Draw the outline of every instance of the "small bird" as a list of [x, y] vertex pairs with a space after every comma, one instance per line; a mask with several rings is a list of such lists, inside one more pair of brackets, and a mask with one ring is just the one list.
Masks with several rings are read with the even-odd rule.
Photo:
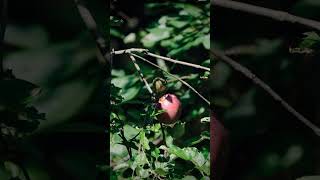
[[156, 77], [153, 81], [153, 89], [154, 91], [159, 97], [163, 95], [163, 93], [164, 95], [167, 89], [166, 84], [167, 83], [165, 79], [157, 77], [157, 79]]

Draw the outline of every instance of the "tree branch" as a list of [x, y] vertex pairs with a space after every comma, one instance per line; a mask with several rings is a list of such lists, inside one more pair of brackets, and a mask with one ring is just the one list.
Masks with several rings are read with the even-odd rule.
[[200, 65], [195, 64], [186, 62], [184, 61], [174, 60], [174, 59], [162, 56], [149, 52], [149, 50], [148, 49], [134, 48], [130, 48], [132, 49], [128, 49], [115, 51], [112, 53], [116, 55], [122, 54], [135, 52], [144, 53], [147, 55], [167, 61], [174, 63], [183, 65], [199, 69], [204, 69], [202, 70], [210, 71], [210, 68], [205, 67]]
[[205, 70], [208, 71], [210, 71], [210, 68], [204, 67], [196, 64], [188, 63], [189, 62], [175, 60], [167, 57], [162, 56], [148, 52], [146, 52], [147, 55], [157, 58], [167, 61], [168, 61], [179, 64], [192, 67]]
[[248, 69], [240, 64], [234, 60], [226, 56], [224, 53], [220, 51], [215, 49], [211, 49], [211, 53], [212, 55], [228, 64], [234, 69], [240, 72], [268, 93], [272, 98], [280, 103], [286, 110], [292, 114], [303, 123], [308, 127], [314, 131], [319, 137], [320, 135], [320, 128], [319, 128], [309, 120], [303, 116], [303, 115], [298, 112], [284, 100], [268, 85], [260, 79]]
[[0, 73], [1, 75], [4, 71], [3, 63], [4, 55], [4, 40], [6, 28], [7, 20], [7, 8], [8, 4], [7, 0], [2, 0], [1, 9], [1, 15], [0, 24], [1, 22], [0, 31]]
[[141, 71], [141, 69], [137, 63], [135, 57], [131, 55], [133, 54], [129, 54], [129, 56], [135, 67], [139, 74], [141, 81], [143, 81], [146, 86], [146, 87], [148, 91], [151, 95], [153, 99], [154, 101], [155, 99], [155, 95], [147, 81], [144, 77], [144, 76]]
[[133, 53], [130, 53], [131, 55], [136, 57], [158, 68], [170, 76], [178, 80], [185, 85], [194, 92], [209, 105], [210, 105], [210, 101], [209, 101], [203, 96], [194, 88], [189, 84], [187, 82], [176, 76], [167, 71], [156, 64], [140, 56]]
[[81, 0], [74, 0], [74, 1], [76, 4], [80, 15], [89, 31], [90, 31], [93, 37], [94, 37], [98, 48], [105, 60], [108, 66], [110, 66], [110, 60], [108, 51], [105, 40], [98, 30], [97, 27], [96, 21], [95, 20], [91, 14], [88, 8], [83, 4]]
[[320, 22], [314, 20], [303, 18], [298, 16], [292, 15], [286, 12], [282, 11], [275, 10], [257, 6], [244, 3], [235, 1], [227, 0], [213, 0], [211, 1], [212, 5], [218, 6], [231, 9], [245, 12], [253, 14], [271, 18], [275, 20], [288, 22], [300, 24], [305, 26], [319, 30], [320, 30]]
[[[141, 79], [145, 84], [149, 93], [151, 94], [152, 100], [153, 101], [155, 102], [156, 100], [156, 96], [154, 92], [152, 90], [146, 79], [145, 80], [143, 73], [142, 75], [141, 69], [137, 63], [135, 58], [134, 55], [135, 54], [130, 53], [128, 54], [130, 58], [134, 64], [135, 67], [138, 72]], [[163, 138], [165, 141], [165, 134], [163, 125], [160, 121], [161, 129], [163, 134]]]
[[[140, 78], [145, 84], [147, 88], [147, 89], [152, 96], [153, 100], [155, 100], [155, 95], [148, 83], [144, 77], [141, 71], [141, 69], [137, 63], [135, 57], [136, 57], [158, 68], [174, 78], [178, 80], [188, 87], [193, 91], [208, 104], [210, 105], [210, 102], [204, 97], [196, 90], [190, 85], [186, 82], [180, 78], [170, 73], [159, 66], [138, 55], [133, 53], [134, 52], [143, 53], [150, 56], [162, 59], [168, 61], [196, 68], [203, 69], [210, 71], [210, 69], [199, 65], [180, 61], [174, 60], [173, 59], [161, 56], [151, 53], [146, 49], [134, 48], [122, 50], [114, 51], [114, 50], [110, 53], [113, 55], [128, 54], [134, 65], [139, 74]], [[163, 125], [164, 124], [160, 123], [162, 132], [163, 134], [163, 139], [166, 144], [165, 138], [166, 139]]]
[[229, 49], [225, 50], [224, 54], [228, 56], [239, 55], [253, 55], [257, 53], [257, 51], [258, 47], [254, 45], [238, 45], [240, 46], [236, 46]]
[[131, 49], [127, 49], [114, 51], [113, 50], [112, 54], [117, 55], [124, 54], [132, 52], [137, 52], [144, 53], [149, 51], [148, 49], [138, 48], [129, 48]]

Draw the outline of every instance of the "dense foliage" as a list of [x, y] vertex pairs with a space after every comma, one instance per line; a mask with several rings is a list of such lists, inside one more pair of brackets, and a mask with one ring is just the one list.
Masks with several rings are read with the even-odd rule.
[[[180, 99], [182, 106], [182, 115], [176, 124], [168, 125], [163, 125], [165, 140], [163, 134], [161, 125], [157, 119], [157, 115], [163, 113], [156, 108], [154, 100], [147, 90], [146, 85], [142, 82], [130, 59], [125, 55], [114, 55], [113, 60], [114, 66], [112, 70], [111, 101], [112, 108], [111, 112], [110, 163], [112, 172], [111, 179], [121, 179], [125, 178], [140, 179], [208, 179], [210, 172], [210, 167], [208, 105], [192, 91], [178, 80], [157, 68], [151, 67], [137, 59], [141, 71], [151, 87], [156, 92], [156, 79], [162, 79], [167, 92], [174, 94]], [[148, 19], [144, 25], [133, 31], [125, 24], [129, 22], [118, 17], [116, 13], [110, 18], [114, 25], [111, 29], [112, 41], [112, 48], [121, 48], [143, 47], [154, 53], [203, 65], [209, 67], [209, 55], [207, 51], [210, 47], [210, 16], [209, 4], [170, 3], [146, 3], [141, 10], [145, 12], [144, 19]], [[201, 71], [185, 66], [164, 61], [160, 59], [149, 59], [163, 69], [183, 79], [205, 96], [205, 85], [209, 72]], [[156, 100], [162, 95], [159, 91], [156, 95]]]

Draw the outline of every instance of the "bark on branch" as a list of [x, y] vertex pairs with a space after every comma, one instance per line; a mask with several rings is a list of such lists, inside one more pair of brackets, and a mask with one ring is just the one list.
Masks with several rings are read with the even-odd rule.
[[218, 6], [231, 9], [245, 12], [253, 14], [271, 18], [275, 20], [288, 22], [300, 24], [320, 31], [320, 22], [313, 20], [297, 16], [290, 14], [287, 12], [276, 10], [266, 8], [253, 5], [235, 1], [227, 0], [212, 0], [211, 2], [213, 6]]
[[81, 0], [74, 0], [75, 3], [78, 9], [79, 13], [85, 24], [87, 28], [91, 33], [93, 37], [94, 37], [98, 48], [106, 62], [108, 67], [109, 68], [111, 64], [110, 61], [110, 55], [107, 48], [105, 39], [103, 37], [99, 31], [98, 30], [97, 25], [95, 20], [91, 14], [89, 10], [84, 4]]
[[293, 115], [308, 127], [314, 131], [319, 137], [320, 135], [320, 128], [318, 127], [309, 120], [303, 116], [303, 115], [298, 112], [290, 105], [279, 95], [273, 90], [270, 86], [260, 79], [248, 69], [229, 57], [224, 54], [224, 53], [220, 51], [215, 49], [211, 49], [211, 54], [217, 58], [218, 59], [223, 61], [228, 64], [234, 69], [240, 72], [268, 93], [271, 97], [282, 105], [287, 111]]

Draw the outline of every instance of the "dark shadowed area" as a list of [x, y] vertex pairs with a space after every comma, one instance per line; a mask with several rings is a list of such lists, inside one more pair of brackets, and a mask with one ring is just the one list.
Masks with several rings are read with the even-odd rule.
[[[264, 91], [240, 73], [234, 70], [228, 65], [214, 58], [215, 66], [215, 73], [212, 79], [212, 86], [213, 100], [217, 115], [229, 131], [230, 149], [230, 155], [224, 179], [251, 180], [257, 179], [262, 180], [290, 180], [297, 179], [303, 176], [319, 175], [320, 159], [319, 155], [320, 143], [320, 137], [290, 113]], [[213, 6], [211, 10], [213, 15], [212, 24], [212, 32], [213, 47], [223, 50], [227, 55], [248, 68], [265, 82], [293, 107], [316, 125], [320, 126], [320, 108], [319, 79], [320, 75], [319, 50], [319, 31], [310, 27], [283, 21], [283, 22], [260, 16], [217, 6]], [[288, 12], [295, 15], [320, 21], [320, 5], [317, 0], [281, 1], [258, 1], [248, 0], [244, 2], [264, 7]], [[313, 53], [294, 53], [291, 48], [311, 49]], [[318, 176], [313, 179], [320, 179]]]

